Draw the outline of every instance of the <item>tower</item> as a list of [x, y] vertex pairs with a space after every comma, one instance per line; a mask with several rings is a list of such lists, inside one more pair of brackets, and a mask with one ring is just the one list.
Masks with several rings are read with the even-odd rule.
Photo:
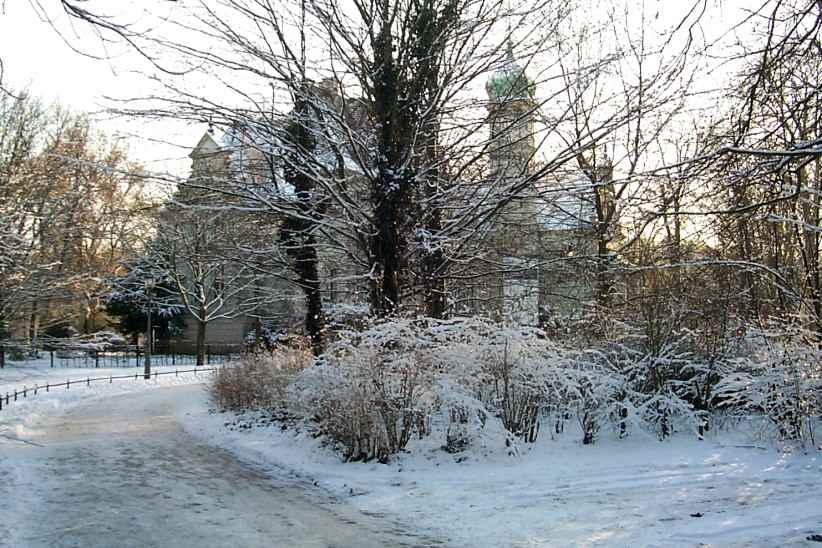
[[491, 75], [485, 86], [489, 100], [488, 104], [490, 133], [490, 172], [492, 177], [521, 178], [531, 173], [533, 156], [535, 151], [534, 136], [534, 116], [536, 104], [534, 99], [535, 85], [516, 62], [513, 52], [513, 47], [509, 39], [507, 47], [507, 58], [504, 66]]
[[537, 222], [536, 187], [533, 180], [533, 160], [535, 152], [534, 125], [536, 106], [535, 96], [536, 86], [515, 59], [512, 43], [508, 40], [505, 64], [490, 77], [486, 85], [488, 97], [489, 151], [489, 187], [497, 198], [507, 202], [498, 213], [491, 240], [498, 263], [495, 273], [490, 276], [491, 285], [487, 293], [496, 293], [497, 313], [521, 323], [534, 325], [538, 320], [539, 274], [538, 267], [539, 227]]

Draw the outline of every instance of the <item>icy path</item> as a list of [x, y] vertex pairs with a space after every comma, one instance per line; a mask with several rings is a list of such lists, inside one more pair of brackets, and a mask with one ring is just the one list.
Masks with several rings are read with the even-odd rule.
[[174, 417], [187, 402], [198, 402], [202, 386], [160, 388], [146, 393], [124, 395], [84, 404], [64, 415], [43, 420], [32, 429], [20, 433], [19, 440], [0, 438], [0, 477], [0, 497], [11, 497], [12, 506], [0, 520], [0, 546], [27, 547], [228, 547], [341, 547], [438, 546], [436, 542], [405, 533], [396, 524], [370, 517], [308, 485], [286, 478], [272, 478], [234, 458], [229, 452], [204, 444], [182, 431]]

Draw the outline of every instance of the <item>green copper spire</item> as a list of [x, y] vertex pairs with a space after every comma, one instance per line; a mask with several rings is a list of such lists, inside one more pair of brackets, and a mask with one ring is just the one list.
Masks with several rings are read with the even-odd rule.
[[516, 62], [513, 51], [513, 45], [509, 34], [506, 46], [506, 62], [504, 66], [492, 74], [486, 85], [486, 90], [491, 101], [502, 102], [513, 100], [533, 100], [536, 86], [534, 82], [528, 78], [524, 71]]

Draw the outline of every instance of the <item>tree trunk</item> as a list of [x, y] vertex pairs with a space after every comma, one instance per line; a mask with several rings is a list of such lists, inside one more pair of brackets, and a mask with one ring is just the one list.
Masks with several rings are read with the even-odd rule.
[[196, 362], [197, 367], [205, 364], [205, 351], [206, 347], [205, 343], [207, 322], [203, 321], [198, 321], [197, 327], [196, 348], [197, 357]]
[[[401, 273], [400, 263], [402, 254], [402, 238], [397, 227], [399, 223], [397, 202], [398, 198], [396, 194], [400, 191], [392, 187], [396, 178], [390, 174], [382, 174], [379, 186], [376, 213], [376, 233], [372, 239], [371, 246], [371, 252], [374, 263], [374, 274], [372, 278], [372, 310], [375, 315], [384, 318], [392, 316], [398, 311], [400, 301]], [[401, 188], [402, 183], [397, 183], [397, 188]]]
[[312, 351], [315, 356], [319, 356], [324, 350], [324, 334], [325, 320], [323, 308], [320, 278], [319, 273], [319, 260], [313, 236], [309, 236], [308, 241], [301, 250], [302, 259], [298, 261], [298, 268], [302, 287], [305, 294], [306, 311], [305, 324], [306, 332], [311, 341]]
[[603, 312], [608, 309], [613, 286], [612, 276], [610, 270], [610, 254], [608, 246], [608, 241], [604, 235], [600, 234], [598, 238], [596, 277], [596, 282], [597, 302], [599, 309]]
[[426, 315], [433, 318], [440, 319], [444, 319], [446, 314], [447, 300], [445, 281], [442, 271], [445, 265], [445, 259], [443, 251], [440, 248], [426, 253], [423, 259], [423, 267]]
[[413, 99], [394, 56], [396, 52], [390, 11], [385, 9], [380, 12], [380, 29], [372, 41], [374, 60], [372, 68], [373, 76], [373, 113], [378, 131], [376, 146], [378, 175], [372, 186], [371, 202], [374, 206], [374, 233], [370, 243], [370, 256], [372, 263], [371, 305], [373, 314], [383, 318], [392, 316], [399, 310], [402, 281], [403, 262], [406, 247], [404, 237], [408, 230], [407, 222], [409, 189], [415, 179], [411, 165], [413, 153], [411, 145], [415, 130], [411, 117], [416, 105], [409, 104]]
[[300, 216], [288, 217], [284, 223], [280, 235], [281, 243], [285, 245], [286, 252], [294, 261], [292, 268], [297, 277], [298, 284], [303, 292], [306, 309], [304, 324], [305, 333], [310, 338], [313, 355], [318, 356], [324, 351], [324, 339], [325, 319], [323, 307], [319, 259], [314, 231], [318, 224], [315, 220], [327, 209], [325, 203], [317, 201], [315, 191], [316, 183], [299, 165], [305, 161], [299, 154], [314, 154], [316, 150], [316, 142], [312, 128], [323, 121], [321, 111], [314, 102], [321, 101], [310, 84], [304, 84], [294, 93], [295, 109], [295, 119], [289, 127], [288, 134], [294, 150], [299, 151], [292, 155], [285, 169], [285, 177], [295, 188]]
[[32, 308], [29, 320], [28, 333], [29, 344], [32, 355], [36, 354], [36, 349], [39, 337], [40, 317], [38, 303], [39, 302], [35, 301], [32, 304]]

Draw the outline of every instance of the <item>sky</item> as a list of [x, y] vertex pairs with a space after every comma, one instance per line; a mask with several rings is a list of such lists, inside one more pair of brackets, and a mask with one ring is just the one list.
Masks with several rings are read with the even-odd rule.
[[[25, 88], [48, 103], [57, 102], [77, 111], [89, 112], [97, 122], [97, 127], [117, 139], [126, 139], [131, 156], [151, 171], [166, 172], [183, 177], [190, 165], [187, 155], [206, 130], [207, 126], [128, 120], [106, 114], [105, 109], [113, 104], [108, 98], [124, 98], [146, 87], [146, 77], [122, 67], [139, 67], [150, 72], [152, 67], [126, 46], [102, 42], [89, 25], [72, 21], [60, 11], [57, 0], [0, 0], [0, 57], [4, 65], [4, 86], [17, 90]], [[41, 5], [54, 21], [54, 26], [42, 17]], [[130, 1], [112, 0], [126, 6]], [[79, 51], [99, 57], [93, 58]]]
[[[28, 88], [34, 94], [48, 102], [57, 101], [75, 110], [93, 113], [98, 128], [118, 139], [126, 139], [131, 157], [139, 161], [150, 171], [165, 172], [184, 177], [190, 165], [187, 155], [208, 127], [204, 124], [188, 124], [165, 121], [139, 121], [115, 118], [104, 112], [107, 106], [117, 105], [107, 98], [122, 99], [145, 93], [151, 89], [147, 79], [156, 70], [128, 46], [102, 41], [89, 25], [71, 20], [62, 11], [57, 0], [0, 0], [0, 57], [4, 64], [4, 84], [14, 89]], [[120, 21], [130, 21], [138, 27], [151, 25], [153, 30], [172, 34], [177, 32], [171, 23], [162, 28], [164, 16], [172, 20], [181, 3], [172, 2], [148, 4], [126, 0], [90, 0], [86, 5], [91, 11], [102, 6]], [[718, 16], [705, 19], [700, 30], [715, 35], [736, 13], [744, 0], [708, 0]], [[644, 0], [646, 10], [657, 18], [676, 17], [685, 4], [668, 0]], [[75, 50], [100, 57], [94, 59]], [[589, 0], [579, 0], [582, 6]], [[590, 0], [591, 4], [601, 5], [594, 0]], [[50, 24], [44, 16], [53, 19]], [[643, 0], [618, 0], [628, 2]], [[607, 4], [613, 7], [616, 1]]]

